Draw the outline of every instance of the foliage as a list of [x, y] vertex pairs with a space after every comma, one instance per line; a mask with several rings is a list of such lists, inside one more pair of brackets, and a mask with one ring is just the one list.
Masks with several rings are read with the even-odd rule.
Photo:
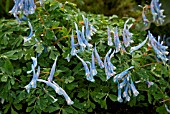
[[[85, 15], [97, 30], [97, 33], [92, 37], [91, 44], [97, 44], [97, 49], [103, 61], [103, 59], [106, 53], [110, 48], [115, 48], [114, 46], [110, 47], [107, 44], [107, 28], [108, 24], [112, 28], [119, 27], [119, 35], [121, 38], [121, 34], [126, 18], [122, 19], [115, 15], [108, 17], [101, 15], [87, 14], [77, 9], [73, 3], [67, 2], [63, 4], [54, 0], [49, 0], [45, 2], [43, 7], [37, 7], [35, 14], [29, 15], [29, 18], [34, 30], [35, 35], [30, 42], [24, 42], [24, 37], [29, 35], [29, 28], [27, 23], [23, 22], [19, 25], [16, 20], [9, 20], [1, 19], [0, 22], [0, 93], [0, 98], [5, 100], [0, 109], [0, 113], [16, 113], [27, 112], [32, 114], [37, 113], [53, 113], [51, 112], [60, 113], [80, 113], [99, 112], [100, 109], [105, 110], [112, 108], [111, 103], [119, 104], [117, 101], [117, 84], [112, 81], [112, 79], [106, 81], [106, 77], [104, 71], [97, 66], [98, 73], [94, 83], [87, 81], [85, 77], [83, 67], [80, 61], [75, 56], [71, 57], [71, 61], [69, 62], [65, 59], [71, 50], [70, 36], [73, 28], [75, 31], [74, 22], [76, 22], [81, 28], [82, 20], [82, 14]], [[160, 113], [167, 113], [164, 106], [165, 102], [169, 107], [169, 93], [170, 87], [169, 83], [170, 79], [170, 69], [169, 65], [165, 65], [161, 62], [158, 62], [152, 49], [148, 49], [146, 45], [139, 50], [134, 52], [132, 55], [124, 53], [117, 53], [111, 61], [117, 67], [116, 72], [119, 73], [133, 65], [135, 67], [131, 72], [131, 76], [134, 81], [140, 81], [140, 83], [135, 83], [135, 85], [140, 94], [136, 97], [132, 97], [129, 102], [123, 102], [130, 107], [147, 107], [152, 104], [154, 110]], [[40, 78], [45, 79], [46, 80], [50, 72], [51, 67], [57, 55], [58, 55], [58, 59], [56, 69], [54, 76], [54, 81], [58, 83], [67, 93], [74, 102], [72, 106], [67, 105], [63, 97], [56, 94], [52, 89], [41, 83], [37, 83], [37, 89], [31, 89], [29, 95], [24, 88], [30, 81], [33, 75], [25, 73], [31, 69], [32, 60], [31, 62], [31, 57], [35, 57], [37, 53], [41, 55], [38, 58], [38, 65], [41, 66]], [[145, 31], [139, 31], [132, 29], [134, 43], [130, 45], [135, 46], [145, 39], [147, 32]], [[91, 51], [86, 50], [78, 55], [85, 60], [90, 60], [91, 56]], [[52, 95], [54, 96], [59, 100], [53, 104], [51, 97], [42, 89], [45, 88]], [[148, 88], [144, 81], [154, 81], [154, 85]], [[40, 42], [36, 42], [35, 38], [39, 41]], [[56, 35], [57, 39], [54, 39]]]

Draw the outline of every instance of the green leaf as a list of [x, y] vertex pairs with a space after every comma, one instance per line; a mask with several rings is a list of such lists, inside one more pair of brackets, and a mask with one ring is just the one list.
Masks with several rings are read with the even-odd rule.
[[117, 96], [112, 94], [109, 94], [109, 98], [114, 102], [117, 101]]
[[3, 82], [7, 82], [8, 78], [8, 75], [3, 75], [1, 78], [2, 83]]
[[46, 32], [46, 38], [49, 39], [54, 39], [54, 32], [51, 30], [47, 29]]
[[38, 43], [36, 49], [35, 49], [37, 53], [41, 54], [44, 49], [45, 48], [41, 45], [43, 44]]
[[32, 107], [27, 107], [26, 112], [31, 112], [33, 110], [34, 106], [30, 106]]
[[15, 110], [11, 107], [11, 114], [18, 114]]

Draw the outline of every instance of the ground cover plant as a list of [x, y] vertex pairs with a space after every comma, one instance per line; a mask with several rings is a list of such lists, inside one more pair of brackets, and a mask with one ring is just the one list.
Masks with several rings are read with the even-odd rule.
[[[115, 15], [108, 17], [103, 15], [91, 14], [87, 14], [77, 9], [75, 4], [69, 2], [61, 3], [55, 0], [37, 1], [34, 5], [34, 1], [30, 0], [30, 5], [24, 5], [27, 3], [21, 1], [16, 4], [10, 12], [17, 19], [1, 19], [0, 24], [0, 91], [1, 104], [0, 111], [2, 113], [46, 113], [87, 113], [92, 112], [101, 113], [108, 112], [113, 113], [113, 107], [117, 107], [117, 113], [132, 107], [140, 109], [152, 106], [150, 113], [168, 113], [170, 104], [169, 91], [170, 87], [169, 83], [170, 79], [170, 67], [168, 63], [168, 56], [169, 52], [168, 47], [165, 42], [161, 42], [161, 36], [156, 36], [149, 31], [141, 31], [134, 29], [135, 25], [135, 19], [131, 17], [121, 18]], [[154, 0], [150, 3], [155, 4], [156, 8], [152, 6], [151, 12], [155, 21], [162, 24], [164, 17], [158, 1]], [[144, 25], [149, 21], [143, 13]], [[136, 113], [142, 113], [142, 110], [136, 110]], [[120, 107], [125, 104], [129, 107]]]

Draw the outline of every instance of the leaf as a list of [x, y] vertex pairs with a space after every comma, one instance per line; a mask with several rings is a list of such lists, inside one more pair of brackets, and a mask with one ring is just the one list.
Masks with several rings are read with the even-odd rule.
[[54, 39], [54, 32], [51, 30], [47, 29], [46, 32], [46, 38], [49, 39]]
[[8, 75], [3, 75], [1, 78], [2, 83], [3, 82], [7, 82], [8, 78]]
[[11, 107], [11, 114], [18, 114], [15, 110]]
[[38, 43], [36, 48], [35, 51], [40, 54], [41, 54], [44, 49], [45, 48], [41, 45], [43, 44]]
[[117, 101], [117, 96], [112, 94], [109, 94], [109, 98], [114, 102]]
[[34, 106], [30, 106], [32, 107], [27, 107], [26, 112], [31, 112], [33, 110]]

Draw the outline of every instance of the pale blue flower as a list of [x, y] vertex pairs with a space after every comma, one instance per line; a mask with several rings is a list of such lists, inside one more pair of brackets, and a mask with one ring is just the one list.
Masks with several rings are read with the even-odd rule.
[[95, 64], [94, 51], [93, 49], [92, 54], [92, 59], [91, 66], [92, 74], [94, 77], [97, 73], [96, 67]]
[[119, 83], [118, 84], [118, 99], [117, 97], [118, 102], [121, 102], [119, 103], [123, 102], [123, 100], [121, 96], [121, 89]]
[[90, 65], [90, 70], [91, 68], [91, 63], [86, 61], [86, 62], [81, 58], [77, 55], [76, 54], [77, 57], [82, 63], [84, 67], [86, 79], [89, 81], [94, 82], [94, 80], [93, 76], [92, 76], [88, 66], [87, 63]]
[[72, 105], [74, 103], [63, 89], [57, 84], [53, 81], [53, 83], [48, 81], [46, 81], [42, 79], [38, 79], [37, 81], [42, 82], [53, 88], [57, 94], [62, 95], [63, 95], [68, 105]]
[[120, 80], [126, 75], [130, 72], [128, 71], [134, 68], [134, 66], [132, 66], [122, 72], [120, 73], [115, 76], [114, 76], [113, 80], [114, 82], [118, 82], [118, 80]]
[[25, 86], [26, 89], [29, 94], [31, 88], [36, 88], [36, 83], [38, 79], [40, 72], [40, 66], [38, 66], [37, 74], [36, 72], [35, 74], [35, 69], [33, 65], [32, 63], [32, 65], [33, 77], [29, 84]]
[[50, 83], [53, 79], [56, 67], [56, 63], [58, 56], [56, 56], [56, 58], [51, 69], [50, 74], [48, 78], [48, 80]]
[[78, 51], [77, 52], [76, 47], [74, 43], [74, 38], [73, 31], [72, 29], [71, 42], [71, 55], [74, 56], [76, 55]]
[[96, 58], [97, 58], [98, 64], [102, 70], [103, 67], [104, 69], [104, 64], [99, 55], [96, 48], [96, 46], [95, 44], [94, 50]]
[[135, 51], [139, 49], [147, 42], [148, 38], [147, 36], [146, 39], [142, 42], [136, 46], [130, 48], [130, 54], [131, 54]]
[[151, 12], [153, 16], [153, 20], [158, 24], [163, 24], [164, 20], [164, 18], [167, 16], [163, 15], [164, 10], [160, 10], [162, 9], [160, 8], [162, 4], [160, 3], [159, 5], [159, 0], [152, 0], [150, 4], [151, 8]]
[[112, 40], [110, 28], [107, 26], [108, 39], [108, 44], [109, 46], [113, 46], [113, 41]]
[[133, 34], [129, 32], [130, 27], [131, 29], [132, 23], [128, 28], [127, 24], [129, 21], [129, 19], [125, 22], [123, 30], [123, 35], [122, 33], [123, 37], [123, 42], [126, 48], [127, 47], [131, 45], [129, 44], [135, 42], [131, 39]]
[[166, 104], [165, 103], [165, 108], [168, 113], [170, 113], [170, 110]]
[[114, 32], [114, 42], [116, 50], [115, 53], [119, 52], [121, 48], [121, 43], [119, 39], [118, 30], [117, 25]]
[[29, 20], [28, 23], [28, 24], [30, 28], [30, 33], [28, 37], [24, 38], [24, 43], [31, 40], [32, 36], [34, 35], [33, 32], [33, 28]]
[[139, 93], [136, 88], [131, 78], [131, 82], [130, 86], [134, 96], [138, 96]]

